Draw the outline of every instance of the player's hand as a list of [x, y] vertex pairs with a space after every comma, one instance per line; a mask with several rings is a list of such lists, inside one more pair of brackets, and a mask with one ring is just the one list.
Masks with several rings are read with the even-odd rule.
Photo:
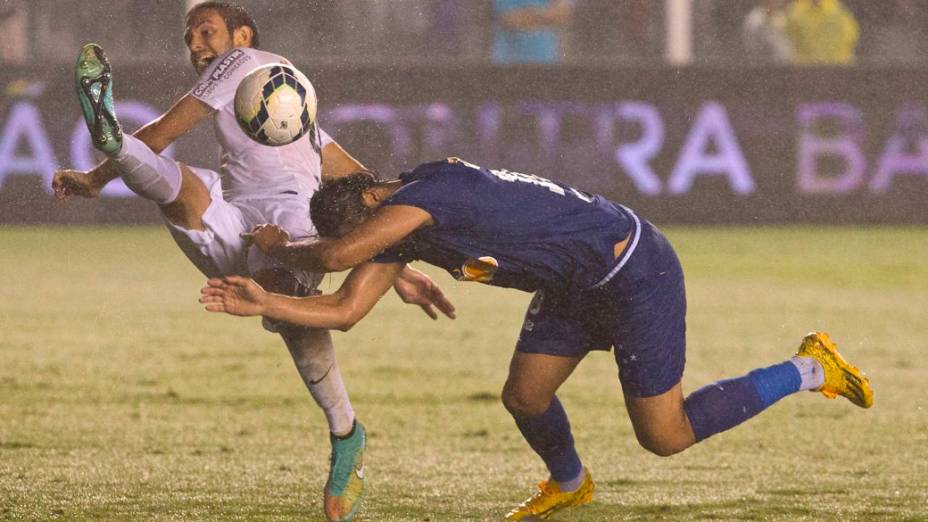
[[238, 316], [251, 316], [262, 315], [267, 298], [268, 293], [252, 279], [238, 276], [228, 276], [221, 279], [208, 279], [207, 286], [201, 289], [200, 303], [206, 304], [206, 310], [212, 312], [223, 312]]
[[260, 250], [266, 254], [270, 254], [271, 249], [275, 247], [289, 242], [290, 238], [289, 234], [284, 230], [276, 225], [270, 224], [257, 225], [251, 232], [241, 234], [247, 245], [252, 245], [257, 246]]
[[434, 320], [438, 318], [435, 308], [451, 319], [455, 319], [455, 308], [431, 278], [423, 273], [406, 266], [394, 283], [394, 289], [404, 303], [419, 305], [428, 316]]
[[52, 186], [56, 199], [63, 200], [71, 196], [79, 196], [87, 198], [94, 198], [98, 197], [102, 189], [91, 175], [87, 172], [69, 169], [55, 171], [52, 182]]

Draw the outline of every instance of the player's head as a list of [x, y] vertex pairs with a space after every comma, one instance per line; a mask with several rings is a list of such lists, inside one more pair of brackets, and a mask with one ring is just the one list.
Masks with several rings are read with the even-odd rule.
[[346, 234], [372, 215], [379, 203], [378, 199], [371, 196], [372, 189], [379, 184], [374, 174], [370, 172], [360, 172], [325, 182], [321, 187], [312, 197], [310, 203], [311, 218], [320, 236], [337, 238]]
[[208, 1], [196, 5], [187, 12], [184, 39], [190, 53], [190, 60], [198, 73], [202, 73], [216, 57], [235, 47], [258, 47], [259, 35], [257, 26], [253, 18], [243, 7], [226, 2]]

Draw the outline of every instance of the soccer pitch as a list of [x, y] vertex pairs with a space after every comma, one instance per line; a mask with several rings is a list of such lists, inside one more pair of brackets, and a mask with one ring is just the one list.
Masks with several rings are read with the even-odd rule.
[[[258, 320], [207, 314], [196, 301], [203, 279], [160, 228], [0, 227], [0, 519], [83, 519], [166, 520], [323, 519], [320, 502], [330, 451], [323, 416], [310, 399], [280, 339], [263, 331]], [[668, 228], [686, 271], [689, 298], [686, 391], [786, 359], [809, 329], [828, 330], [844, 354], [870, 375], [877, 396], [869, 411], [810, 392], [787, 398], [744, 425], [670, 458], [654, 457], [637, 445], [622, 402], [612, 353], [594, 352], [559, 393], [572, 421], [578, 449], [598, 485], [594, 503], [556, 516], [553, 520], [928, 520], [928, 228], [765, 228]], [[334, 334], [341, 366], [358, 415], [368, 428], [366, 497], [358, 521], [498, 520], [547, 475], [498, 399], [529, 294], [455, 281], [440, 271], [416, 265], [433, 275], [458, 307], [459, 319], [435, 321], [390, 294], [351, 332]], [[334, 291], [341, 279], [336, 275], [323, 282], [324, 291]]]

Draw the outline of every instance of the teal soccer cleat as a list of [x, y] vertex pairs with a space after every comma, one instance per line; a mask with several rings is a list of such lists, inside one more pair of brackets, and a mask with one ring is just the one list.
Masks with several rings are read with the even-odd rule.
[[360, 507], [364, 480], [363, 454], [366, 446], [366, 431], [360, 422], [355, 421], [353, 432], [348, 438], [342, 439], [331, 436], [332, 448], [329, 476], [324, 489], [324, 502], [325, 514], [330, 521], [339, 522], [350, 520]]
[[102, 48], [95, 44], [91, 43], [83, 46], [76, 62], [76, 88], [83, 116], [90, 132], [94, 147], [110, 156], [117, 154], [122, 147], [122, 131], [116, 119], [111, 87], [112, 77], [110, 64]]

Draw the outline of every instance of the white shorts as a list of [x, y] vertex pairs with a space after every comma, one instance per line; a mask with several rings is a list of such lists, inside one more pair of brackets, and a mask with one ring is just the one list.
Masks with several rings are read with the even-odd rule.
[[294, 240], [317, 235], [309, 217], [309, 197], [291, 192], [256, 197], [240, 198], [230, 201], [224, 200], [219, 174], [212, 170], [189, 167], [201, 180], [208, 189], [212, 201], [202, 217], [205, 230], [189, 230], [165, 221], [174, 240], [190, 261], [206, 276], [212, 278], [230, 275], [252, 276], [263, 269], [284, 269], [293, 274], [300, 283], [312, 290], [320, 283], [323, 274], [315, 273], [294, 269], [267, 256], [256, 247], [246, 247], [241, 234], [252, 230], [256, 225], [268, 223], [277, 225], [287, 231]]

